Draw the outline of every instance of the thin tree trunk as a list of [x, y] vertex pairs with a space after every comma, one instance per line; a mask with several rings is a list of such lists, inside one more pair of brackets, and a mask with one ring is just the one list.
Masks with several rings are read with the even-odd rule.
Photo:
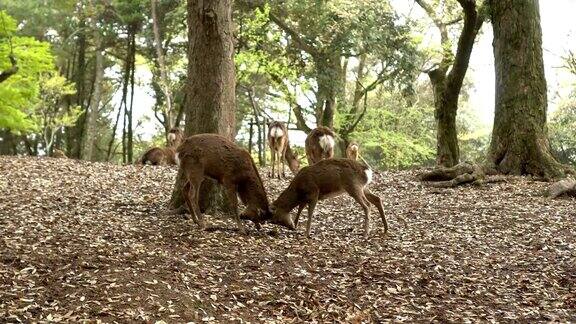
[[[92, 96], [90, 102], [88, 109], [86, 121], [86, 128], [81, 155], [82, 159], [91, 160], [94, 158], [93, 153], [94, 143], [96, 135], [96, 126], [101, 98], [102, 86], [104, 70], [104, 59], [102, 51], [102, 38], [97, 23], [97, 16], [92, 17], [92, 22], [91, 26], [94, 34], [95, 50], [95, 76]], [[90, 2], [91, 6], [94, 7], [91, 1]]]
[[[81, 107], [82, 111], [86, 112], [85, 81], [87, 76], [86, 53], [87, 46], [86, 37], [86, 18], [83, 11], [83, 2], [82, 0], [78, 6], [79, 10], [79, 29], [77, 41], [77, 51], [78, 55], [77, 62], [75, 65], [75, 79], [74, 77], [76, 88], [76, 105]], [[82, 142], [86, 118], [88, 118], [84, 112], [76, 122], [74, 127], [69, 128], [67, 139], [68, 152], [72, 158], [81, 158]]]
[[[456, 119], [459, 95], [468, 66], [475, 38], [483, 22], [483, 17], [478, 15], [475, 0], [458, 0], [464, 14], [464, 24], [458, 40], [456, 54], [452, 54], [452, 46], [448, 33], [448, 23], [444, 22], [437, 16], [433, 7], [424, 0], [415, 0], [423, 8], [439, 30], [441, 39], [441, 45], [443, 49], [442, 59], [438, 67], [429, 71], [428, 73], [434, 92], [435, 117], [437, 128], [437, 152], [436, 163], [441, 166], [450, 167], [459, 164], [459, 150], [456, 126]], [[448, 73], [450, 66], [452, 67]]]
[[496, 99], [494, 123], [489, 155], [489, 160], [501, 172], [507, 174], [529, 174], [547, 177], [559, 176], [562, 171], [560, 164], [555, 160], [550, 152], [546, 122], [547, 100], [547, 90], [542, 53], [542, 35], [540, 21], [539, 5], [537, 0], [489, 0], [494, 36], [493, 42], [496, 76]]
[[172, 104], [172, 97], [169, 84], [168, 73], [163, 53], [157, 13], [156, 9], [157, 5], [157, 0], [151, 0], [151, 7], [153, 24], [154, 40], [158, 63], [160, 69], [161, 81], [161, 87], [165, 97], [166, 110], [166, 121], [167, 129], [170, 130], [174, 125], [174, 120]]
[[130, 103], [129, 108], [125, 111], [128, 111], [128, 135], [127, 146], [127, 159], [128, 163], [133, 163], [133, 112], [134, 90], [135, 57], [136, 53], [135, 37], [136, 29], [133, 25], [131, 32], [130, 38], [129, 57], [129, 64], [127, 61], [128, 70], [129, 74], [130, 90]]
[[[185, 133], [189, 135], [204, 133], [218, 133], [232, 140], [235, 132], [235, 75], [233, 57], [232, 0], [187, 0], [187, 12], [189, 44], [188, 48], [187, 109]], [[222, 196], [215, 188], [212, 182], [204, 181], [201, 191], [200, 204], [201, 209], [224, 207]], [[183, 205], [181, 189], [184, 180], [181, 172], [177, 179], [171, 202], [172, 207], [179, 207]]]

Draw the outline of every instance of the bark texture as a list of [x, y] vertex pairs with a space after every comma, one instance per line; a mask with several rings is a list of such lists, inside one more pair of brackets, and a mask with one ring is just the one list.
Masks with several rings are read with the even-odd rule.
[[441, 62], [434, 68], [428, 71], [429, 76], [434, 92], [435, 116], [437, 127], [437, 165], [449, 167], [459, 164], [459, 150], [456, 126], [456, 119], [459, 95], [468, 66], [474, 43], [475, 38], [483, 22], [483, 17], [478, 14], [475, 0], [458, 0], [464, 15], [464, 23], [458, 41], [456, 54], [452, 54], [452, 47], [448, 33], [448, 26], [453, 22], [444, 22], [431, 5], [424, 0], [415, 0], [423, 8], [439, 30], [441, 38], [441, 43], [443, 50]]
[[[98, 115], [98, 111], [100, 104], [102, 92], [102, 85], [104, 73], [104, 59], [102, 51], [102, 38], [97, 23], [97, 17], [93, 17], [91, 26], [94, 34], [95, 52], [95, 75], [93, 91], [86, 116], [85, 132], [83, 137], [83, 141], [81, 153], [81, 158], [85, 160], [91, 160], [93, 157], [94, 142], [96, 135], [96, 126]], [[93, 6], [92, 1], [89, 5]]]
[[[233, 58], [233, 44], [231, 0], [188, 0], [187, 5], [188, 34], [189, 38], [188, 57], [188, 74], [186, 102], [186, 119], [185, 132], [187, 136], [203, 133], [216, 133], [233, 140], [235, 133], [235, 74]], [[223, 195], [216, 190], [213, 181], [204, 181], [201, 191], [200, 200], [200, 206], [202, 210], [224, 207]], [[179, 173], [171, 203], [172, 207], [179, 208], [183, 205], [183, 201], [180, 189], [183, 183], [183, 176]]]
[[496, 88], [495, 116], [489, 156], [489, 160], [497, 170], [505, 174], [528, 174], [545, 177], [554, 177], [562, 174], [562, 168], [550, 153], [546, 127], [547, 89], [542, 56], [542, 36], [540, 22], [539, 5], [537, 0], [489, 0], [494, 36], [493, 47], [495, 60]]

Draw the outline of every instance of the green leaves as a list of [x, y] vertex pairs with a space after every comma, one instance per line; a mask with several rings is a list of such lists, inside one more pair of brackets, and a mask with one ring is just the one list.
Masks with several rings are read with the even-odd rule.
[[9, 56], [11, 52], [10, 41], [11, 41], [13, 53], [19, 68], [18, 72], [0, 84], [0, 128], [7, 128], [13, 131], [29, 131], [34, 127], [33, 122], [26, 116], [32, 113], [32, 108], [38, 100], [40, 78], [42, 74], [55, 70], [54, 59], [48, 43], [38, 41], [30, 37], [21, 37], [14, 35], [16, 21], [3, 11], [0, 14], [0, 23], [5, 22], [4, 26], [0, 26], [2, 33], [0, 37], [0, 71], [11, 66]]

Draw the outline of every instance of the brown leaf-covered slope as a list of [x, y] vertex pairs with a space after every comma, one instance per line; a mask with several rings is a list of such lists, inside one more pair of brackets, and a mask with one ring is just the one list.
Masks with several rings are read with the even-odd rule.
[[[417, 182], [413, 173], [399, 172], [376, 175], [372, 189], [384, 198], [390, 229], [389, 236], [382, 236], [382, 224], [373, 207], [372, 236], [368, 241], [362, 240], [361, 212], [347, 196], [321, 202], [315, 215], [312, 239], [303, 238], [303, 225], [296, 233], [266, 225], [260, 234], [252, 227], [247, 236], [238, 235], [233, 221], [220, 217], [206, 217], [211, 229], [202, 232], [181, 217], [164, 214], [176, 173], [175, 168], [123, 166], [46, 158], [0, 157], [0, 321], [67, 320], [96, 319], [121, 322], [162, 320], [166, 322], [201, 321], [299, 322], [308, 321], [456, 321], [466, 320], [576, 321], [576, 239], [573, 232], [576, 216], [574, 199], [551, 200], [542, 196], [545, 184], [517, 178], [479, 188], [466, 186], [454, 189], [428, 188]], [[270, 195], [276, 197], [287, 182], [264, 179]], [[409, 224], [404, 228], [394, 215], [403, 216]]]

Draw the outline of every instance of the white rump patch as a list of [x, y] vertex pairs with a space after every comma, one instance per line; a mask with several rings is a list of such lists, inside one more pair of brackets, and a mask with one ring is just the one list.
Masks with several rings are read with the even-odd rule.
[[175, 156], [175, 161], [178, 166], [180, 166], [181, 161], [180, 161], [179, 157], [179, 153], [176, 153]]
[[352, 144], [350, 147], [351, 150], [356, 151], [358, 150], [358, 145], [356, 144]]
[[372, 182], [373, 176], [373, 171], [371, 169], [367, 169], [363, 172], [365, 172], [367, 178], [367, 182], [366, 185], [370, 184]]
[[280, 127], [276, 126], [273, 126], [270, 130], [270, 135], [275, 138], [278, 138], [283, 136], [284, 135], [284, 131]]
[[319, 143], [321, 147], [324, 152], [331, 150], [334, 147], [335, 143], [334, 139], [332, 136], [328, 135], [324, 135], [320, 137], [319, 142]]
[[170, 133], [169, 132], [168, 137], [169, 142], [174, 142], [176, 139], [176, 134], [174, 133]]

